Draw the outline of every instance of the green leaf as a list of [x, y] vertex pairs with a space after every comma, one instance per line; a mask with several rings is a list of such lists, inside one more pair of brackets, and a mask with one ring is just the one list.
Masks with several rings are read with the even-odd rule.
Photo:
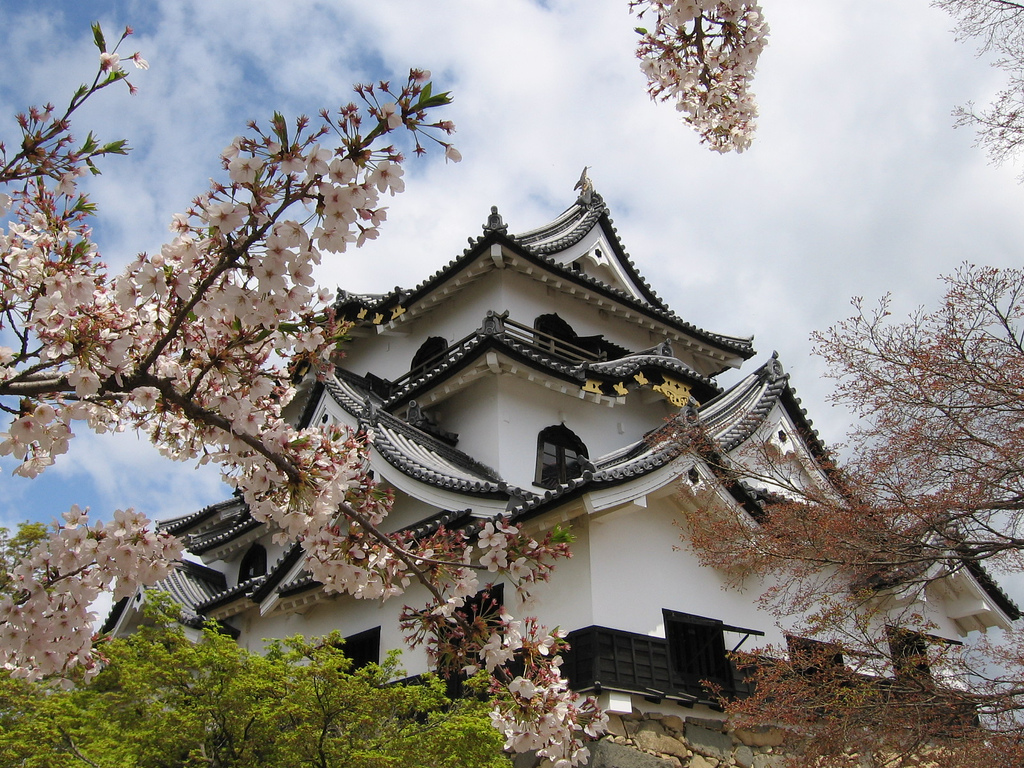
[[102, 53], [106, 52], [106, 46], [104, 37], [99, 22], [93, 22], [91, 26], [94, 38], [94, 42], [100, 51]]
[[554, 543], [561, 543], [570, 544], [574, 542], [576, 537], [571, 532], [570, 528], [558, 525], [551, 531], [551, 541]]
[[414, 110], [429, 109], [450, 104], [452, 100], [449, 92], [445, 92], [425, 98], [424, 94], [413, 108]]
[[90, 131], [79, 150], [79, 154], [84, 155], [92, 154], [98, 145], [92, 132]]
[[123, 139], [121, 140], [113, 141], [103, 146], [99, 151], [100, 154], [110, 154], [127, 155], [131, 148], [127, 146], [127, 140]]

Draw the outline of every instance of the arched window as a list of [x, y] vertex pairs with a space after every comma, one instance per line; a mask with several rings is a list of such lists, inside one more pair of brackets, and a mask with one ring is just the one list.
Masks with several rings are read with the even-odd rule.
[[265, 548], [259, 544], [253, 544], [243, 557], [239, 569], [238, 583], [242, 583], [256, 577], [267, 574], [267, 554]]
[[586, 446], [575, 433], [563, 425], [555, 425], [542, 430], [538, 436], [537, 462], [535, 483], [546, 488], [552, 488], [582, 475], [588, 454]]
[[436, 358], [447, 349], [448, 343], [446, 339], [442, 337], [432, 336], [427, 338], [417, 351], [414, 356], [412, 361], [411, 370], [415, 370], [429, 363], [437, 363]]

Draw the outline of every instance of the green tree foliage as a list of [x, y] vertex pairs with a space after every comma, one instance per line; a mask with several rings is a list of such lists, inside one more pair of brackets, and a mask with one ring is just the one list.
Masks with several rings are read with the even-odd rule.
[[500, 735], [489, 725], [489, 705], [477, 699], [449, 700], [439, 679], [427, 679], [415, 685], [388, 684], [399, 673], [395, 654], [382, 663], [353, 671], [337, 635], [311, 640], [296, 637], [271, 645], [265, 655], [248, 652], [211, 626], [193, 643], [172, 620], [165, 604], [151, 623], [129, 638], [110, 641], [101, 647], [108, 661], [99, 677], [66, 691], [6, 677], [0, 678], [0, 767], [5, 768], [199, 768], [298, 768], [304, 766], [315, 768], [508, 768]]
[[47, 538], [48, 533], [45, 525], [41, 523], [32, 523], [20, 523], [16, 532], [12, 534], [9, 529], [0, 526], [0, 597], [11, 594], [13, 587], [13, 580], [12, 573], [19, 563], [27, 557], [34, 546]]

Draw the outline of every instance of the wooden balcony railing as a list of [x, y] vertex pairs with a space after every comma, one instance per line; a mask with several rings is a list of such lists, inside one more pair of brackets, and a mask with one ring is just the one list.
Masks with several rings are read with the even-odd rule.
[[[649, 698], [676, 700], [685, 703], [697, 703], [716, 704], [711, 692], [697, 680], [682, 674], [678, 670], [681, 665], [676, 664], [668, 640], [660, 638], [596, 626], [592, 626], [569, 633], [567, 639], [571, 646], [564, 658], [562, 670], [574, 690], [582, 691], [607, 689], [638, 694]], [[744, 681], [742, 673], [729, 662], [730, 678], [710, 680], [727, 696], [742, 697], [749, 694], [750, 686]]]

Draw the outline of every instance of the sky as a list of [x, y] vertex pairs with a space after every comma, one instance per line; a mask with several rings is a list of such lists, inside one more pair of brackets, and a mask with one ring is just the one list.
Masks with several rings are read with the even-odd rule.
[[[80, 136], [92, 129], [103, 140], [126, 138], [134, 149], [129, 157], [108, 160], [87, 188], [101, 211], [94, 233], [104, 258], [115, 270], [140, 251], [155, 251], [169, 238], [168, 221], [220, 174], [219, 153], [253, 119], [265, 121], [274, 112], [312, 115], [350, 101], [352, 83], [384, 78], [401, 81], [410, 67], [431, 69], [436, 90], [451, 90], [455, 101], [444, 115], [455, 122], [462, 164], [445, 163], [439, 151], [406, 165], [407, 192], [392, 199], [382, 237], [360, 251], [331, 257], [317, 274], [322, 285], [370, 293], [414, 285], [459, 254], [496, 204], [513, 233], [543, 225], [575, 201], [573, 187], [584, 165], [608, 205], [627, 251], [655, 289], [682, 318], [717, 333], [754, 336], [758, 355], [743, 370], [752, 370], [776, 350], [826, 443], [840, 442], [851, 417], [828, 402], [831, 385], [808, 337], [849, 315], [851, 296], [875, 300], [890, 292], [897, 316], [936, 302], [943, 288], [938, 278], [965, 262], [1017, 267], [1024, 234], [1022, 167], [992, 167], [968, 129], [953, 130], [951, 110], [965, 102], [987, 103], [1000, 88], [1003, 76], [951, 34], [952, 20], [923, 0], [762, 0], [772, 30], [755, 85], [760, 111], [758, 136], [747, 153], [722, 157], [705, 149], [668, 104], [651, 103], [633, 51], [636, 36], [626, 0], [292, 0], [124, 0], [120, 2], [0, 0], [0, 49], [5, 75], [0, 82], [0, 137], [14, 137], [13, 114], [31, 104], [60, 103], [93, 73], [97, 58], [88, 23], [98, 19], [111, 40], [127, 24], [136, 30], [121, 54], [141, 51], [151, 69], [131, 73], [139, 94], [111, 88], [81, 111], [75, 123]], [[158, 519], [186, 513], [227, 496], [214, 470], [170, 463], [131, 434], [95, 436], [83, 432], [53, 468], [33, 482], [10, 476], [11, 461], [0, 461], [0, 526], [28, 518], [49, 521], [76, 502], [105, 517], [117, 507], [134, 506]]]

